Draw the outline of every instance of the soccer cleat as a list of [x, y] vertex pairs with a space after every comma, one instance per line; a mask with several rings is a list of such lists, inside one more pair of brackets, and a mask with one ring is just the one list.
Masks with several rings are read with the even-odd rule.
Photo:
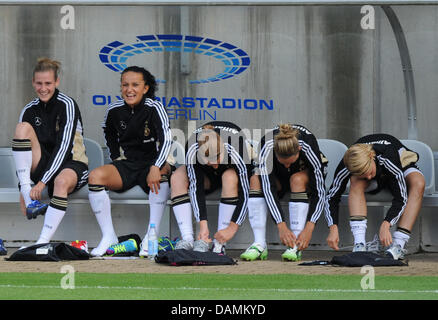
[[296, 246], [294, 248], [290, 248], [290, 246], [281, 256], [283, 261], [301, 261], [302, 256], [302, 252], [298, 250]]
[[113, 255], [121, 253], [136, 252], [137, 250], [137, 244], [135, 240], [134, 239], [130, 239], [125, 241], [111, 246], [106, 250], [106, 254], [109, 255]]
[[211, 251], [218, 254], [224, 254], [225, 256], [225, 244], [222, 244], [220, 243], [216, 240], [214, 240], [213, 246]]
[[46, 213], [48, 206], [48, 204], [41, 203], [41, 202], [37, 200], [34, 200], [27, 206], [26, 211], [26, 215], [28, 220], [35, 219], [39, 215], [43, 215]]
[[267, 260], [268, 252], [267, 248], [265, 248], [259, 244], [255, 243], [245, 250], [240, 256], [241, 260], [252, 261], [259, 259], [262, 260]]
[[367, 248], [365, 244], [363, 243], [355, 243], [353, 247], [353, 251], [351, 252], [366, 252], [367, 250]]
[[158, 239], [158, 252], [165, 251], [171, 251], [175, 250], [175, 247], [179, 239], [175, 239], [173, 242], [169, 237], [165, 236], [163, 236]]
[[88, 245], [87, 241], [83, 240], [75, 240], [70, 243], [71, 246], [85, 251], [88, 253]]
[[2, 239], [0, 239], [0, 255], [6, 255], [7, 253], [7, 249], [5, 247]]
[[184, 240], [182, 239], [177, 242], [175, 246], [175, 250], [179, 249], [192, 250], [194, 249], [194, 242], [192, 241]]
[[407, 252], [407, 250], [402, 248], [400, 245], [394, 243], [390, 245], [388, 249], [387, 248], [384, 255], [388, 257], [392, 258], [395, 260], [403, 260], [404, 258], [404, 256]]
[[207, 252], [209, 249], [209, 245], [206, 241], [199, 239], [201, 240], [198, 240], [194, 241], [193, 246], [193, 251], [200, 252]]
[[378, 253], [383, 251], [383, 247], [380, 242], [379, 237], [376, 233], [372, 241], [366, 243], [366, 250], [367, 252], [371, 252]]

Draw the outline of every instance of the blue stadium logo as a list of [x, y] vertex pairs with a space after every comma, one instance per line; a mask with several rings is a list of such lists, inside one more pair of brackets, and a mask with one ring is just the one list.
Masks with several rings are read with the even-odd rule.
[[[101, 62], [110, 69], [116, 72], [122, 72], [127, 66], [128, 59], [136, 55], [158, 52], [191, 52], [212, 57], [223, 62], [225, 68], [222, 72], [211, 77], [197, 80], [190, 80], [191, 84], [208, 83], [228, 79], [233, 77], [245, 71], [250, 66], [250, 58], [245, 51], [229, 43], [209, 38], [205, 38], [196, 36], [178, 35], [167, 35], [143, 35], [137, 36], [137, 42], [130, 44], [125, 44], [119, 41], [115, 41], [108, 44], [101, 49], [99, 55]], [[166, 81], [157, 79], [157, 81], [164, 83]]]

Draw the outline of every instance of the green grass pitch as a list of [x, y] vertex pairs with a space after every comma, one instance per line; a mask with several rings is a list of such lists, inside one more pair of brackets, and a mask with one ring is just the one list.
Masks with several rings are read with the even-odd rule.
[[213, 274], [110, 274], [80, 273], [65, 274], [61, 273], [0, 273], [0, 299], [39, 300], [124, 300], [281, 300], [328, 300], [332, 299], [341, 300], [345, 299], [352, 300], [434, 300], [438, 299], [438, 277], [416, 276], [375, 276], [374, 281], [374, 289], [362, 289], [361, 284], [363, 275], [295, 275], [291, 274], [267, 275], [235, 275]]

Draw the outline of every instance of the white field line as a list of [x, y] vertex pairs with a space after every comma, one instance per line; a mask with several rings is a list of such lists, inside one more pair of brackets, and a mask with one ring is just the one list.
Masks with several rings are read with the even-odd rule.
[[[94, 289], [105, 290], [134, 290], [155, 291], [153, 290], [161, 291], [165, 290], [178, 291], [227, 291], [250, 292], [255, 292], [259, 291], [263, 292], [290, 293], [367, 293], [427, 293], [438, 294], [438, 290], [390, 290], [368, 289], [369, 290], [356, 289], [285, 289], [245, 288], [207, 288], [185, 287], [162, 288], [146, 287], [133, 287], [129, 286], [125, 287], [119, 286], [74, 286], [74, 289], [89, 289], [96, 290]], [[61, 286], [27, 285], [19, 285], [1, 284], [0, 288], [25, 289], [61, 289]]]

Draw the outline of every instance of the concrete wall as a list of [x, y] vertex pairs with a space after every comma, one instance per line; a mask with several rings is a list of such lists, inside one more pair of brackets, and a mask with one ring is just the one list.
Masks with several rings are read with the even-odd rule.
[[[247, 70], [229, 79], [203, 84], [190, 84], [188, 80], [211, 76], [223, 70], [224, 66], [216, 59], [193, 53], [186, 54], [189, 63], [188, 74], [181, 71], [181, 56], [180, 52], [146, 53], [129, 58], [127, 64], [140, 64], [149, 69], [157, 78], [167, 80], [159, 86], [158, 96], [179, 99], [183, 97], [265, 101], [272, 104], [272, 110], [225, 108], [218, 106], [186, 108], [169, 107], [172, 127], [186, 130], [188, 118], [180, 116], [175, 120], [175, 109], [191, 109], [193, 119], [199, 118], [199, 111], [207, 111], [218, 119], [231, 120], [246, 128], [269, 128], [279, 122], [288, 121], [306, 125], [320, 138], [331, 138], [340, 140], [348, 145], [361, 136], [371, 132], [384, 131], [407, 139], [407, 111], [403, 76], [397, 44], [388, 20], [380, 7], [375, 6], [375, 30], [363, 30], [360, 23], [362, 16], [359, 6], [194, 6], [184, 8], [175, 6], [74, 6], [74, 30], [61, 28], [61, 20], [66, 16], [61, 12], [61, 6], [0, 6], [0, 80], [3, 84], [0, 89], [1, 120], [0, 147], [9, 146], [18, 115], [25, 104], [35, 96], [31, 86], [32, 69], [38, 56], [47, 56], [60, 60], [63, 66], [60, 89], [77, 100], [83, 115], [86, 135], [104, 145], [100, 124], [105, 111], [105, 105], [97, 105], [92, 101], [95, 96], [110, 96], [112, 102], [119, 93], [119, 74], [105, 67], [98, 57], [102, 47], [116, 40], [129, 44], [135, 44], [137, 35], [178, 34], [192, 35], [223, 41], [242, 49], [249, 55], [251, 63]], [[395, 6], [394, 10], [400, 19], [411, 54], [417, 94], [419, 139], [429, 144], [434, 150], [438, 150], [437, 131], [434, 120], [438, 117], [436, 83], [438, 79], [436, 57], [438, 26], [437, 6]], [[197, 121], [197, 125], [212, 119], [208, 115]]]
[[[181, 99], [185, 97], [221, 101], [225, 98], [243, 105], [245, 101], [267, 102], [273, 108], [228, 108], [213, 104], [189, 108], [168, 105], [172, 128], [178, 128], [186, 132], [189, 120], [196, 120], [196, 126], [211, 120], [210, 113], [218, 120], [234, 121], [243, 128], [256, 129], [269, 128], [280, 122], [301, 123], [313, 131], [318, 138], [337, 139], [349, 145], [362, 135], [382, 131], [393, 134], [402, 139], [407, 138], [408, 126], [404, 81], [397, 44], [391, 27], [382, 9], [375, 5], [375, 30], [361, 29], [361, 6], [74, 6], [74, 29], [63, 29], [61, 6], [18, 6], [0, 6], [0, 108], [0, 148], [9, 146], [20, 111], [35, 95], [31, 86], [32, 69], [38, 57], [47, 56], [61, 61], [63, 66], [60, 89], [78, 102], [84, 121], [85, 135], [104, 146], [101, 125], [109, 97], [113, 102], [119, 94], [120, 74], [107, 68], [99, 59], [99, 51], [112, 41], [135, 44], [139, 35], [184, 34], [223, 41], [245, 51], [251, 60], [250, 66], [243, 72], [227, 80], [191, 85], [190, 80], [208, 77], [221, 72], [225, 67], [219, 61], [200, 54], [174, 52], [146, 53], [129, 57], [127, 65], [137, 64], [146, 67], [159, 79], [167, 81], [159, 85], [158, 97]], [[438, 100], [438, 60], [438, 6], [394, 6], [394, 10], [402, 25], [410, 51], [416, 85], [418, 138], [438, 150], [437, 128], [438, 110], [435, 105]], [[54, 238], [60, 240], [88, 239], [92, 247], [101, 236], [88, 205], [73, 205]], [[12, 241], [32, 241], [38, 237], [41, 220], [28, 221], [18, 214], [16, 205], [2, 205], [0, 219], [1, 236]], [[116, 204], [112, 211], [119, 234], [135, 232], [143, 236], [148, 218], [148, 210], [143, 206], [123, 207]], [[244, 249], [253, 239], [246, 221], [242, 229], [230, 245]], [[314, 248], [324, 248], [327, 229], [322, 219], [312, 241]], [[173, 218], [166, 214], [161, 231], [165, 234], [177, 235]], [[373, 209], [369, 230], [369, 238], [377, 231], [372, 219], [379, 220], [383, 213]], [[341, 246], [352, 245], [349, 229], [341, 229]], [[272, 223], [268, 231], [270, 243], [275, 246], [279, 240]], [[420, 235], [416, 225], [411, 246], [418, 247]], [[434, 228], [436, 218], [430, 209], [425, 216]], [[437, 242], [432, 229], [426, 236], [433, 247]], [[211, 221], [216, 219], [215, 208], [211, 208]], [[193, 116], [180, 116], [190, 110]], [[199, 117], [199, 112], [208, 112], [205, 117]], [[342, 216], [346, 226], [346, 212]]]

